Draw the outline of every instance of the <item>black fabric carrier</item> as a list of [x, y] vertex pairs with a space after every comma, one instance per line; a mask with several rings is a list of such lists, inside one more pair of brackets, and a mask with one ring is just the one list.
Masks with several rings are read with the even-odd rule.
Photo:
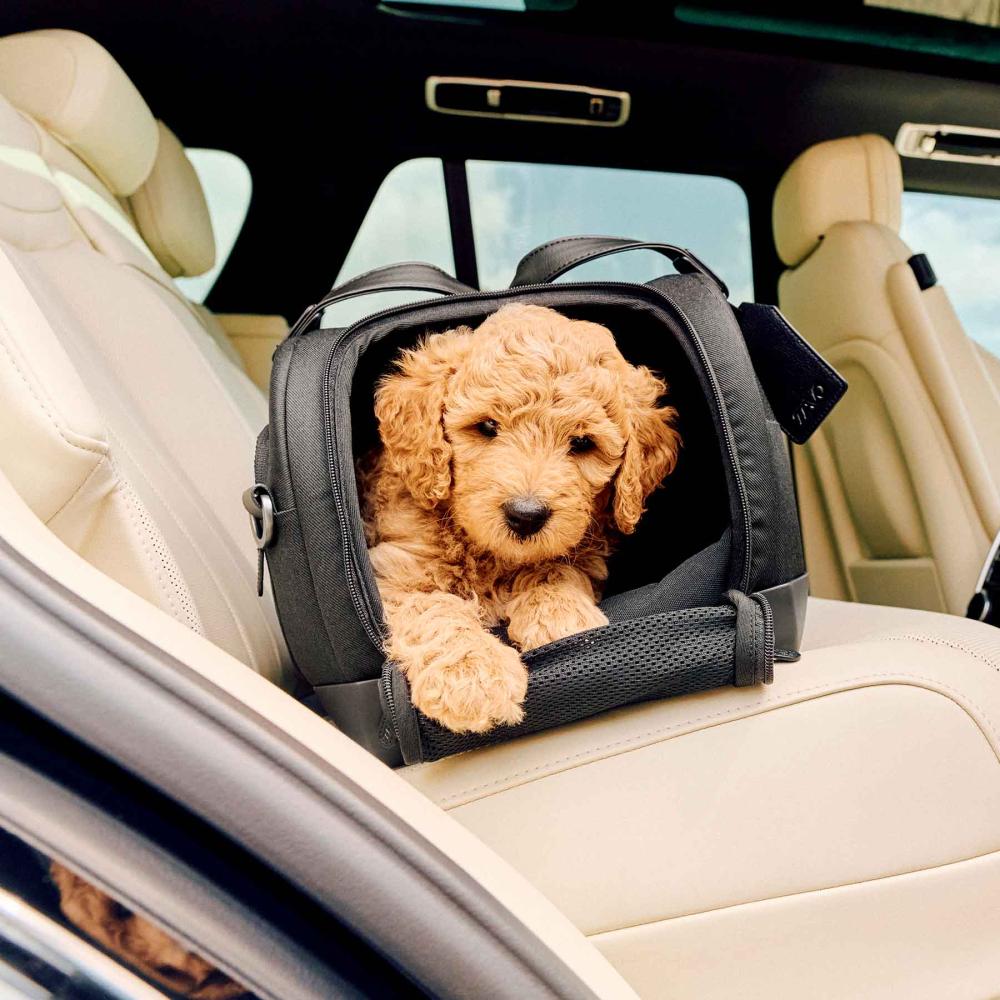
[[[557, 726], [634, 703], [730, 685], [747, 686], [770, 682], [775, 660], [796, 659], [804, 623], [807, 583], [785, 434], [799, 443], [808, 437], [847, 388], [845, 382], [797, 335], [773, 306], [745, 304], [734, 310], [721, 281], [688, 251], [670, 245], [604, 237], [575, 237], [547, 243], [522, 259], [510, 289], [477, 293], [431, 265], [411, 263], [383, 267], [342, 284], [305, 311], [275, 355], [271, 378], [269, 423], [258, 440], [255, 484], [245, 497], [261, 552], [266, 558], [279, 618], [296, 666], [335, 725], [390, 764], [423, 762]], [[627, 360], [663, 374], [670, 387], [668, 401], [677, 408], [683, 445], [677, 469], [653, 495], [634, 535], [623, 540], [612, 562], [603, 608], [609, 624], [522, 654], [530, 674], [523, 723], [478, 735], [451, 733], [412, 708], [404, 675], [384, 654], [385, 623], [364, 537], [355, 472], [356, 460], [379, 444], [373, 410], [374, 387], [404, 349], [428, 333], [462, 325], [474, 326], [512, 300], [540, 305], [607, 325]], [[678, 273], [641, 284], [615, 282], [551, 283], [582, 262], [631, 249], [651, 249], [669, 257]], [[317, 328], [323, 309], [346, 298], [391, 289], [429, 290], [443, 297], [377, 312], [346, 329]]]

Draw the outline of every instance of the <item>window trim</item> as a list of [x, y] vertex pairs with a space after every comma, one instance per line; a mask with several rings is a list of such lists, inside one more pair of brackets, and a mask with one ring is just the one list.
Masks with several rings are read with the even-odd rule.
[[442, 160], [446, 199], [456, 279], [476, 289], [480, 288], [476, 253], [466, 160]]

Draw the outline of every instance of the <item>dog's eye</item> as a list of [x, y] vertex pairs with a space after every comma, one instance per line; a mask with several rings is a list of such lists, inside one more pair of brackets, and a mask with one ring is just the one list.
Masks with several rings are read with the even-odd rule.
[[485, 437], [492, 438], [497, 436], [499, 427], [497, 421], [491, 419], [487, 419], [477, 424], [475, 429]]
[[593, 450], [595, 446], [593, 439], [588, 436], [576, 436], [570, 439], [570, 451], [575, 454], [582, 454]]

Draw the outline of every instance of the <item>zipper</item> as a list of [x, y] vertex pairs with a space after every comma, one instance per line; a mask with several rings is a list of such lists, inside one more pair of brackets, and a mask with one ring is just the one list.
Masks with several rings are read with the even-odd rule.
[[770, 684], [773, 680], [773, 673], [776, 656], [775, 641], [775, 632], [773, 610], [769, 601], [765, 595], [758, 593], [754, 595], [762, 611], [764, 630], [764, 654], [763, 675], [760, 679], [761, 683]]
[[773, 663], [775, 656], [775, 632], [773, 610], [767, 598], [763, 594], [758, 594], [759, 602], [763, 613], [765, 640], [765, 665]]
[[[356, 575], [354, 549], [344, 503], [340, 477], [336, 459], [335, 422], [331, 419], [329, 423], [329, 432], [326, 436], [326, 448], [331, 489], [340, 532], [344, 556], [345, 578], [355, 611], [368, 637], [377, 649], [383, 649], [384, 636], [382, 628], [377, 625], [366, 595], [358, 583]], [[324, 378], [324, 406], [330, 414], [330, 387], [332, 367], [337, 348], [355, 327], [351, 327], [335, 340], [332, 346]]]
[[[744, 523], [744, 558], [741, 588], [745, 592], [749, 586], [751, 547], [749, 501], [741, 468], [736, 458], [735, 441], [718, 380], [702, 343], [689, 319], [668, 294], [651, 286], [628, 282], [564, 283], [529, 284], [510, 289], [483, 291], [448, 297], [446, 301], [460, 303], [517, 296], [526, 292], [561, 290], [624, 290], [647, 293], [664, 302], [687, 333], [709, 382], [730, 465], [735, 477], [737, 494]], [[376, 648], [382, 649], [384, 640], [383, 626], [376, 622], [368, 598], [357, 577], [356, 554], [344, 503], [337, 460], [335, 423], [331, 420], [326, 442], [329, 477], [344, 555], [345, 576], [354, 609], [366, 634]], [[361, 328], [411, 310], [414, 304], [409, 303], [385, 309], [365, 317], [342, 331], [332, 342], [324, 377], [323, 405], [329, 414], [335, 360], [343, 344]], [[289, 336], [306, 336], [309, 327], [325, 308], [324, 300], [320, 300], [300, 317]]]
[[387, 664], [381, 675], [380, 682], [389, 719], [382, 721], [388, 723], [388, 727], [383, 724], [380, 736], [388, 745], [393, 738], [398, 742], [399, 732], [394, 694], [393, 695], [391, 673]]
[[653, 289], [657, 294], [670, 303], [676, 316], [685, 327], [702, 360], [703, 367], [711, 383], [729, 458], [730, 465], [735, 475], [737, 491], [744, 523], [744, 563], [740, 589], [745, 592], [749, 589], [752, 549], [751, 520], [749, 506], [749, 499], [741, 466], [736, 458], [735, 443], [731, 426], [717, 379], [703, 346], [690, 321], [673, 299], [665, 292], [658, 289]]

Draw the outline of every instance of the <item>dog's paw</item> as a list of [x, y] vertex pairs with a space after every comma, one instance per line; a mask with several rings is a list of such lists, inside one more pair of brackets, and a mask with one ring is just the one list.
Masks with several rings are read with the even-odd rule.
[[482, 733], [498, 725], [514, 725], [522, 721], [528, 674], [516, 650], [503, 644], [494, 636], [484, 632], [479, 641], [465, 644], [449, 662], [437, 664], [411, 674], [409, 679], [411, 699], [416, 708], [448, 729], [457, 732]]
[[594, 604], [582, 600], [569, 603], [559, 609], [559, 614], [530, 615], [522, 614], [511, 617], [508, 633], [512, 641], [523, 651], [528, 651], [577, 633], [608, 625], [608, 617]]

